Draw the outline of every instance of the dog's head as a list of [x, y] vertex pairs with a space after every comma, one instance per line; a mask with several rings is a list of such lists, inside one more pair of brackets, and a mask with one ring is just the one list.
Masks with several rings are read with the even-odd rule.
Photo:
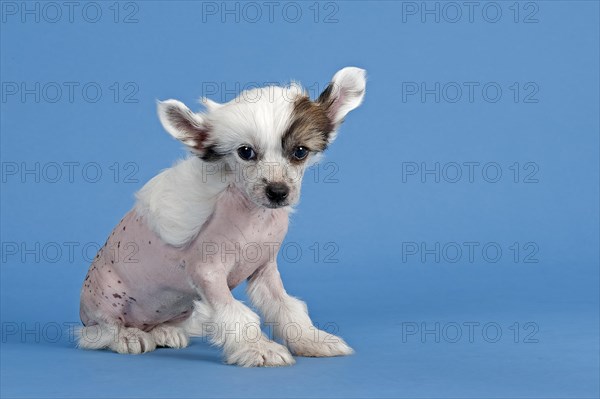
[[255, 204], [270, 208], [277, 208], [296, 204], [299, 199], [301, 182], [305, 169], [335, 138], [337, 130], [347, 113], [360, 105], [365, 93], [365, 70], [349, 66], [336, 73], [330, 83], [317, 99], [312, 101], [301, 87], [294, 83], [287, 87], [272, 86], [244, 91], [235, 99], [222, 105], [204, 98], [205, 113], [194, 113], [182, 103], [176, 100], [167, 100], [158, 104], [158, 114], [165, 129], [206, 162], [217, 166]]

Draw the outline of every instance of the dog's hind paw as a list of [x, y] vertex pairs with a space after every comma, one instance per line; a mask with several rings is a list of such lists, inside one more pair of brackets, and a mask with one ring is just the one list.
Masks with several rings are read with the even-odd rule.
[[154, 339], [157, 346], [163, 347], [178, 348], [186, 348], [189, 344], [189, 338], [187, 334], [183, 328], [179, 327], [172, 326], [166, 325], [159, 325], [150, 331], [150, 333]]
[[139, 354], [149, 352], [156, 349], [156, 343], [152, 335], [137, 328], [131, 328], [121, 327], [114, 341], [110, 345], [110, 349], [122, 354]]
[[288, 349], [284, 346], [265, 338], [255, 343], [246, 344], [241, 347], [236, 349], [226, 356], [226, 363], [239, 365], [245, 367], [272, 367], [293, 365], [295, 361]]

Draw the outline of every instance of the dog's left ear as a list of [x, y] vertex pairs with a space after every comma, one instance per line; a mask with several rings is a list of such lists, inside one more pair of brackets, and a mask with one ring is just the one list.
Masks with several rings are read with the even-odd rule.
[[209, 126], [201, 115], [193, 112], [181, 102], [173, 99], [157, 103], [158, 116], [163, 126], [167, 132], [190, 148], [193, 151], [202, 156], [205, 152], [207, 141], [210, 131]]
[[364, 97], [366, 85], [366, 70], [355, 67], [346, 67], [336, 73], [329, 84], [316, 101], [320, 105], [325, 107], [329, 118], [336, 129], [347, 114], [360, 105]]

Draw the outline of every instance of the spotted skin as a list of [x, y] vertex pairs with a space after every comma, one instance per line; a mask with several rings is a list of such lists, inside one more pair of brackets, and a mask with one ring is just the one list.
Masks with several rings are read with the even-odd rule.
[[[211, 275], [225, 275], [229, 289], [233, 289], [276, 256], [277, 250], [287, 231], [288, 223], [288, 212], [283, 209], [268, 209], [254, 205], [237, 189], [229, 188], [219, 195], [212, 217], [205, 223], [197, 237], [181, 249], [164, 243], [148, 226], [144, 218], [138, 215], [135, 210], [130, 211], [115, 228], [91, 265], [81, 291], [80, 317], [85, 326], [106, 323], [138, 328], [144, 331], [149, 331], [161, 324], [186, 320], [192, 313], [194, 300], [203, 300], [202, 279]], [[229, 292], [210, 292], [210, 301], [228, 300]]]

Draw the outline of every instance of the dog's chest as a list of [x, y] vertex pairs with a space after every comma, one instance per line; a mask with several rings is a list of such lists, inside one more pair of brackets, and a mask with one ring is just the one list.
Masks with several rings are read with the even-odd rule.
[[231, 189], [226, 191], [218, 201], [211, 217], [203, 228], [196, 241], [196, 245], [202, 259], [200, 263], [210, 265], [220, 264], [224, 266], [228, 276], [228, 285], [233, 288], [249, 276], [259, 267], [271, 261], [275, 261], [279, 247], [286, 234], [288, 225], [288, 211], [281, 209], [268, 209], [254, 206], [237, 190]]

